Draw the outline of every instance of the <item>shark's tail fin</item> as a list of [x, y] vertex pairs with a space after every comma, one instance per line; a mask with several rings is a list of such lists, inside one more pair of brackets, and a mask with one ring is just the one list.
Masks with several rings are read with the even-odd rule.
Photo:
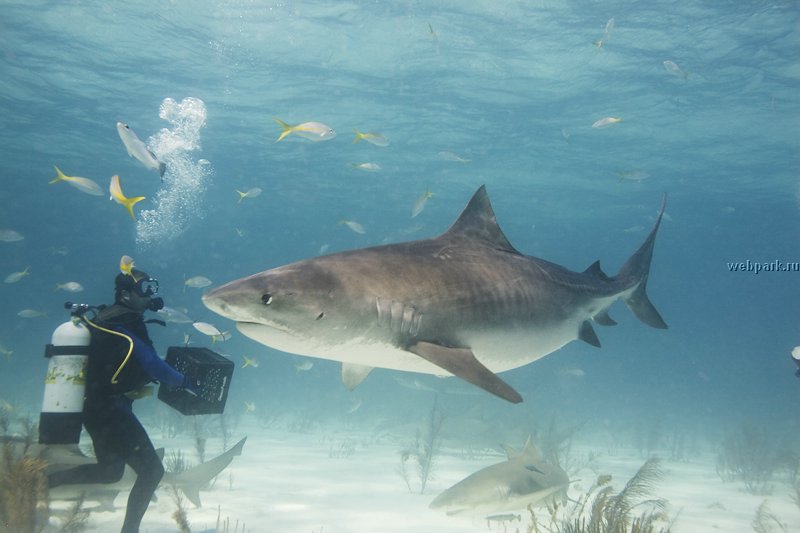
[[665, 209], [667, 196], [665, 192], [662, 198], [662, 204], [656, 221], [650, 233], [645, 241], [623, 266], [619, 272], [618, 279], [625, 281], [627, 285], [637, 287], [624, 300], [626, 304], [638, 319], [653, 328], [666, 329], [667, 325], [647, 296], [646, 289], [655, 239]]

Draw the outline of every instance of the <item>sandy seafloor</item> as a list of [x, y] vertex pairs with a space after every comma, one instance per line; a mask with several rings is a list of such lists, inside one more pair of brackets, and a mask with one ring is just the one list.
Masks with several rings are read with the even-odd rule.
[[[247, 435], [244, 450], [207, 490], [201, 491], [202, 507], [197, 509], [187, 501], [186, 510], [192, 532], [215, 532], [218, 518], [229, 521], [229, 531], [308, 533], [424, 532], [454, 533], [496, 531], [507, 532], [527, 532], [532, 519], [525, 509], [512, 513], [519, 518], [505, 522], [490, 522], [480, 517], [448, 516], [427, 506], [438, 493], [475, 471], [506, 459], [499, 447], [468, 450], [443, 443], [424, 494], [412, 493], [400, 473], [400, 451], [413, 442], [414, 433], [405, 432], [346, 430], [339, 428], [290, 431], [282, 427], [264, 427], [255, 416], [243, 416], [229, 440], [232, 444]], [[715, 471], [716, 453], [700, 446], [691, 457], [679, 460], [662, 459], [664, 474], [651, 496], [668, 500], [673, 532], [750, 532], [758, 507], [767, 499], [769, 512], [779, 520], [786, 532], [800, 532], [800, 510], [790, 498], [790, 485], [776, 476], [767, 495], [747, 494], [741, 481], [723, 482]], [[601, 474], [610, 474], [616, 494], [647, 459], [633, 448], [596, 444], [604, 439], [575, 435], [567, 470], [572, 481], [568, 497], [578, 499]], [[141, 533], [164, 533], [177, 531], [174, 500], [162, 484], [143, 521]], [[116, 531], [121, 525], [127, 493], [117, 495], [115, 512], [97, 511], [90, 514], [88, 531]], [[170, 452], [180, 449], [190, 461], [197, 457], [191, 436], [162, 436], [159, 430], [150, 430], [155, 445]], [[207, 460], [222, 451], [222, 439], [210, 436], [206, 443]], [[550, 522], [545, 509], [537, 509], [538, 523], [545, 526]], [[409, 482], [415, 491], [419, 484], [412, 467]], [[669, 450], [655, 450], [654, 457], [669, 456]], [[774, 522], [770, 531], [782, 531]], [[523, 443], [509, 443], [519, 449]]]

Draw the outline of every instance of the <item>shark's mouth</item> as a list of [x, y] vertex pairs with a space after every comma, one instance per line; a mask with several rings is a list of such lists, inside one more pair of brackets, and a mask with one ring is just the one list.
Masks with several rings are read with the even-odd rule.
[[290, 335], [294, 337], [298, 337], [298, 335], [290, 329], [285, 326], [279, 324], [262, 322], [242, 321], [236, 321], [236, 328], [247, 336], [247, 331], [253, 331], [261, 329], [273, 330], [281, 333]]

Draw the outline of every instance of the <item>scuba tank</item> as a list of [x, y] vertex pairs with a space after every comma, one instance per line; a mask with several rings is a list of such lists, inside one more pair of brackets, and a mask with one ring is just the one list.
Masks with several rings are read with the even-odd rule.
[[71, 311], [72, 318], [55, 329], [50, 343], [46, 345], [45, 356], [49, 361], [45, 382], [44, 393], [39, 423], [39, 444], [78, 444], [82, 426], [86, 370], [91, 338], [89, 330], [78, 318], [90, 308], [84, 304], [74, 304], [67, 302], [64, 307]]

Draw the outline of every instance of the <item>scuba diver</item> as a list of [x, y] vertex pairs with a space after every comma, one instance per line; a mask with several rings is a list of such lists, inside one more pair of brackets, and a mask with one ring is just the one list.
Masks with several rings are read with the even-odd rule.
[[125, 517], [121, 533], [138, 533], [142, 518], [164, 473], [164, 468], [148, 435], [132, 411], [133, 395], [154, 381], [195, 393], [198, 386], [196, 382], [171, 367], [156, 354], [142, 315], [147, 310], [156, 311], [164, 307], [163, 300], [158, 295], [158, 282], [140, 269], [130, 268], [127, 272], [118, 274], [115, 279], [115, 296], [113, 305], [97, 307], [93, 319], [83, 313], [82, 320], [88, 324], [91, 337], [86, 375], [86, 385], [83, 412], [83, 425], [91, 437], [98, 462], [48, 474], [50, 489], [65, 484], [114, 483], [122, 478], [126, 463], [133, 469], [137, 477], [129, 495]]

